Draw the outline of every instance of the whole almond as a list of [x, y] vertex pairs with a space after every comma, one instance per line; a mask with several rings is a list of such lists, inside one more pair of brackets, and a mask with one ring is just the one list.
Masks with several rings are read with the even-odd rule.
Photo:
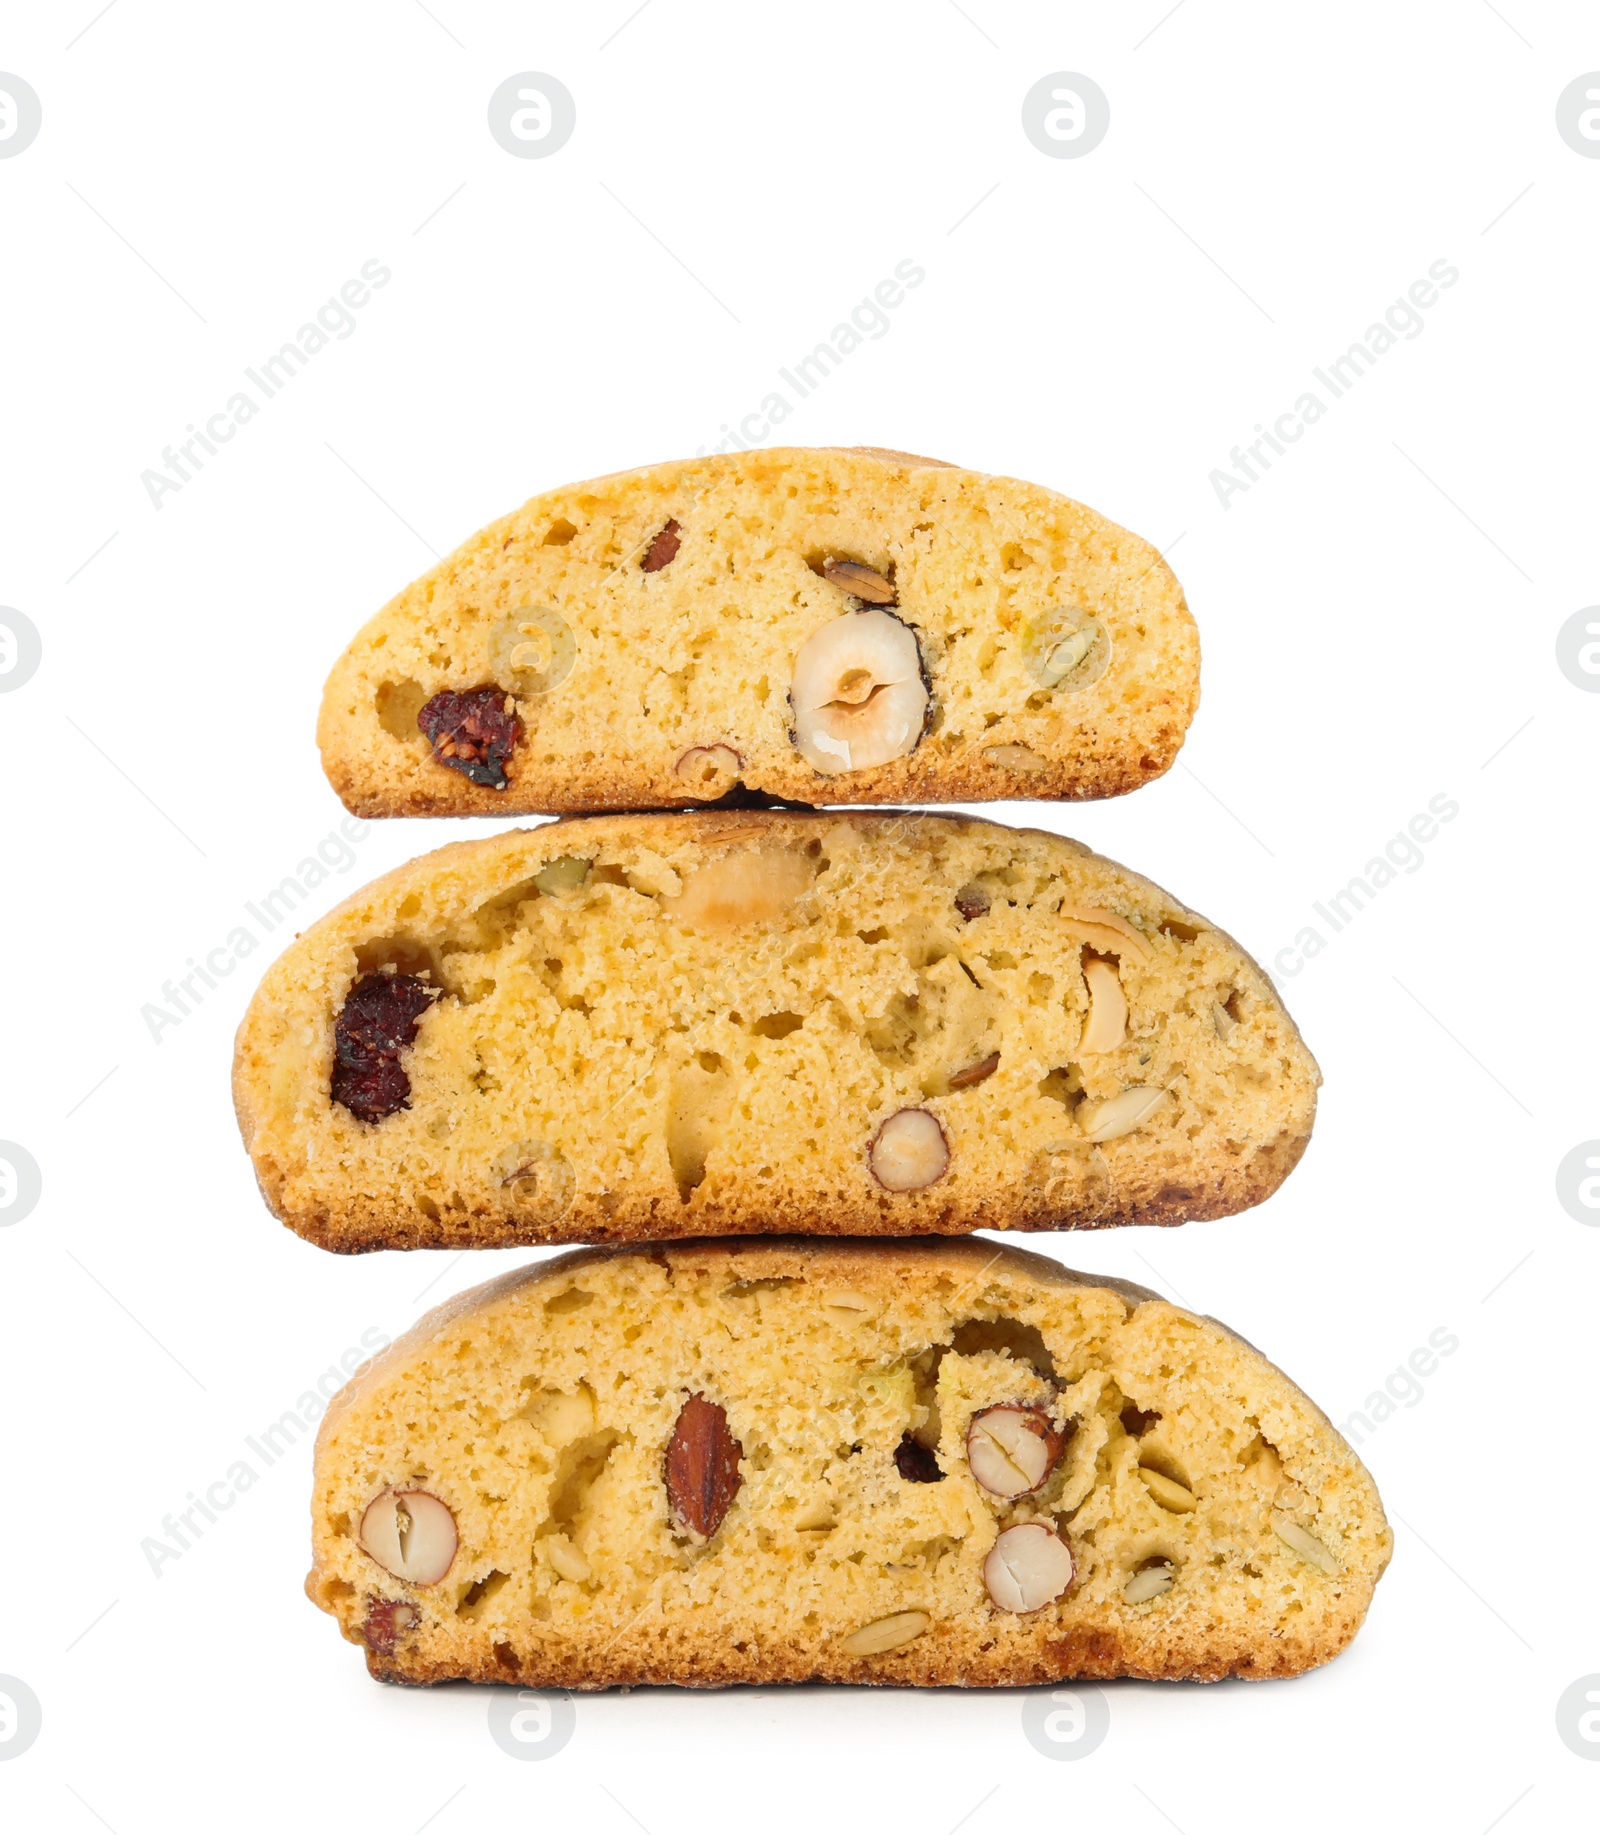
[[728, 1429], [726, 1410], [697, 1393], [688, 1398], [678, 1416], [666, 1455], [664, 1476], [673, 1527], [705, 1539], [715, 1534], [740, 1488], [742, 1447]]

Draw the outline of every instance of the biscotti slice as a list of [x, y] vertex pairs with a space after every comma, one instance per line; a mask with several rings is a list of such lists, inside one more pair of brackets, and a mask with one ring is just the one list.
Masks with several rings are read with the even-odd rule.
[[1151, 545], [1077, 503], [1041, 487], [877, 449], [794, 449], [717, 456], [664, 464], [546, 492], [480, 532], [374, 616], [338, 661], [326, 685], [318, 733], [326, 774], [349, 808], [363, 816], [561, 813], [779, 799], [808, 805], [1101, 797], [1124, 793], [1167, 770], [1178, 750], [1198, 700], [1198, 639], [1177, 580]]
[[1019, 1685], [1076, 1677], [1259, 1678], [1293, 1675], [1336, 1656], [1358, 1629], [1391, 1549], [1373, 1481], [1327, 1419], [1276, 1367], [1225, 1328], [1132, 1286], [1070, 1273], [1055, 1262], [992, 1242], [779, 1240], [577, 1252], [504, 1276], [437, 1309], [336, 1396], [316, 1442], [311, 1595], [365, 1651], [374, 1676], [419, 1684], [456, 1678], [560, 1687], [826, 1680], [904, 1684]]
[[942, 815], [755, 811], [587, 817], [448, 846], [379, 880], [309, 929], [268, 972], [241, 1025], [234, 1068], [237, 1112], [267, 1203], [291, 1228], [330, 1249], [491, 1246], [793, 1231], [853, 1235], [1168, 1223], [1235, 1212], [1270, 1195], [1299, 1157], [1312, 1127], [1318, 1070], [1265, 976], [1231, 939], [1147, 881], [1059, 836]]

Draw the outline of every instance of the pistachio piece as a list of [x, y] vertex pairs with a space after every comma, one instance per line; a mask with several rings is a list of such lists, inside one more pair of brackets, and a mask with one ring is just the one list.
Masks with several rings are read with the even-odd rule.
[[975, 882], [969, 882], [956, 891], [954, 898], [955, 907], [965, 921], [970, 922], [987, 913], [992, 905], [989, 893]]
[[561, 856], [545, 865], [534, 877], [534, 883], [541, 893], [550, 896], [558, 896], [573, 892], [581, 887], [588, 875], [592, 864], [589, 859], [577, 856]]

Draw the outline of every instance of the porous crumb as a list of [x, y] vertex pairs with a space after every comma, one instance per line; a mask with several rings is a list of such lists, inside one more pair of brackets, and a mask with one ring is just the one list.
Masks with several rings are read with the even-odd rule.
[[[832, 1680], [1025, 1685], [1075, 1676], [1289, 1676], [1335, 1655], [1356, 1632], [1389, 1554], [1390, 1537], [1372, 1480], [1320, 1411], [1256, 1351], [1221, 1327], [1145, 1292], [989, 1244], [778, 1241], [698, 1242], [624, 1253], [585, 1251], [510, 1274], [434, 1313], [337, 1397], [318, 1439], [310, 1594], [366, 1650], [374, 1674], [416, 1682], [460, 1677], [548, 1686]], [[448, 1573], [430, 1586], [401, 1583], [362, 1548], [357, 1529], [372, 1499], [419, 1474], [452, 1514], [461, 1539]], [[978, 1486], [966, 1460], [973, 1416], [1021, 1400], [1058, 1424], [1064, 1445], [1039, 1490], [1008, 1500]], [[673, 1509], [685, 1396], [698, 1397], [739, 1464], [700, 1535]], [[1070, 1551], [1070, 1584], [1040, 1610], [1002, 1609], [1017, 1590], [985, 1587], [985, 1560], [1002, 1533], [1027, 1525]], [[899, 1453], [914, 1433], [931, 1437], [929, 1470], [906, 1471]], [[1260, 1482], [1268, 1448], [1279, 1485]]]
[[[760, 812], [595, 817], [460, 843], [397, 870], [312, 927], [268, 973], [241, 1027], [234, 1079], [239, 1116], [267, 1202], [294, 1229], [334, 1250], [635, 1239], [721, 1233], [912, 1234], [1177, 1222], [1232, 1213], [1268, 1197], [1300, 1156], [1313, 1122], [1318, 1070], [1269, 982], [1231, 939], [1147, 881], [1060, 837], [950, 816]], [[353, 984], [393, 971], [438, 992], [395, 1062], [410, 1106], [363, 1121], [331, 1097], [335, 1023]], [[1088, 1027], [1094, 995], [1085, 972], [1114, 978], [1127, 1011], [1114, 1029]], [[1212, 1008], [1224, 992], [1240, 1017], [1225, 1041]]]
[[[1128, 792], [1171, 767], [1199, 699], [1199, 641], [1180, 586], [1156, 549], [1088, 508], [1044, 487], [877, 449], [783, 448], [667, 463], [549, 491], [485, 528], [384, 607], [354, 638], [326, 682], [318, 734], [326, 773], [349, 808], [362, 816], [550, 812], [682, 806], [687, 794], [676, 764], [689, 750], [723, 745], [738, 756], [744, 793], [815, 805], [1111, 796]], [[834, 733], [825, 750], [804, 729], [819, 717], [792, 704], [797, 658], [823, 628], [861, 607], [886, 606], [916, 640], [916, 668], [896, 689], [912, 706], [887, 726], [866, 710], [861, 734]], [[488, 683], [504, 686], [519, 721], [509, 783], [478, 759], [433, 753], [414, 727], [417, 706]], [[527, 649], [542, 658], [519, 692], [508, 662]], [[507, 631], [534, 614], [540, 642], [508, 646]]]

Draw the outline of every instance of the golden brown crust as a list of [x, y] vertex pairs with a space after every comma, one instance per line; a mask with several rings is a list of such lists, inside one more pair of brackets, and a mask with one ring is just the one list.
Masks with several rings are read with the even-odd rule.
[[[875, 446], [794, 448], [654, 465], [546, 492], [483, 530], [369, 620], [329, 674], [317, 730], [325, 774], [347, 808], [360, 817], [593, 813], [619, 809], [679, 808], [695, 804], [671, 767], [684, 746], [735, 740], [744, 758], [743, 793], [753, 798], [816, 805], [1094, 799], [1125, 794], [1171, 768], [1199, 700], [1198, 639], [1180, 588], [1156, 549], [1058, 492]], [[721, 658], [690, 647], [689, 614], [649, 633], [661, 670], [618, 693], [614, 656], [603, 655], [614, 606], [597, 610], [589, 602], [615, 586], [638, 531], [706, 479], [770, 479], [787, 464], [800, 478], [823, 468], [820, 503], [856, 496], [937, 474], [944, 501], [965, 495], [984, 506], [976, 526], [995, 551], [980, 564], [1006, 581], [1002, 537], [1011, 553], [1033, 543], [1041, 565], [1026, 564], [1015, 577], [1082, 573], [1067, 597], [1094, 605], [1123, 632], [1129, 655], [1115, 666], [1103, 697], [1093, 687], [1062, 710], [1005, 657], [1027, 590], [1007, 583], [993, 589], [1023, 597], [996, 610], [988, 601], [962, 611], [948, 633], [939, 604], [917, 607], [936, 651], [934, 674], [956, 667], [960, 689], [943, 736], [930, 735], [908, 757], [831, 778], [814, 771], [782, 734], [795, 639], [825, 614], [816, 608], [749, 667], [763, 678], [759, 702], [736, 680], [752, 652], [748, 640]], [[420, 737], [389, 735], [380, 727], [374, 701], [388, 678], [419, 683], [419, 694], [479, 685], [483, 620], [519, 599], [553, 605], [587, 633], [576, 670], [556, 696], [523, 706], [528, 735], [508, 788], [480, 786], [431, 758]], [[551, 557], [542, 532], [553, 521], [588, 516], [609, 531], [588, 573], [571, 577]], [[1016, 679], [1001, 692], [989, 681], [994, 656], [958, 665], [948, 647], [993, 626], [1002, 670], [1016, 668]], [[1000, 694], [990, 731], [961, 711], [973, 693]], [[736, 731], [678, 732], [674, 721], [718, 722], [738, 709]], [[854, 539], [875, 548], [890, 537], [869, 516]], [[729, 679], [692, 717], [680, 700]], [[1025, 770], [1002, 761], [1013, 752], [1033, 753]], [[585, 542], [579, 534], [570, 550], [575, 566]]]
[[522, 1298], [569, 1289], [585, 1271], [642, 1258], [661, 1261], [674, 1285], [708, 1272], [716, 1283], [804, 1279], [817, 1288], [831, 1281], [865, 1294], [904, 1294], [946, 1278], [971, 1299], [981, 1291], [1013, 1306], [1029, 1290], [1076, 1290], [1119, 1306], [1127, 1319], [1168, 1317], [1236, 1349], [1255, 1398], [1252, 1405], [1344, 1498], [1345, 1570], [1316, 1614], [1277, 1621], [1252, 1614], [1179, 1631], [1148, 1618], [1131, 1623], [1089, 1623], [1082, 1612], [1029, 1634], [1030, 1620], [1001, 1620], [1007, 1633], [942, 1623], [900, 1650], [868, 1657], [844, 1656], [835, 1645], [798, 1647], [767, 1639], [757, 1648], [733, 1648], [689, 1614], [585, 1650], [497, 1643], [486, 1653], [370, 1649], [347, 1611], [348, 1591], [335, 1578], [339, 1540], [313, 1511], [316, 1560], [306, 1584], [312, 1602], [337, 1615], [376, 1679], [419, 1686], [456, 1679], [582, 1690], [648, 1684], [696, 1687], [821, 1680], [904, 1686], [1028, 1686], [1071, 1679], [1219, 1680], [1288, 1677], [1335, 1657], [1356, 1633], [1389, 1556], [1389, 1534], [1372, 1481], [1322, 1411], [1275, 1366], [1219, 1321], [1184, 1312], [1140, 1284], [1074, 1272], [1043, 1256], [987, 1241], [879, 1240], [850, 1242], [778, 1237], [696, 1241], [669, 1250], [587, 1248], [506, 1273], [437, 1307], [337, 1393], [317, 1437], [318, 1500], [325, 1499], [325, 1473], [341, 1459], [345, 1430], [434, 1347], [502, 1336]]
[[[423, 1205], [381, 1187], [369, 1154], [400, 1138], [333, 1118], [342, 1132], [317, 1151], [357, 1155], [366, 1172], [312, 1178], [306, 1170], [307, 1128], [323, 1129], [324, 1119], [284, 1120], [278, 1112], [279, 1078], [302, 1095], [327, 1076], [326, 1062], [307, 1057], [289, 1074], [283, 1039], [330, 1027], [329, 1006], [343, 1001], [357, 944], [394, 926], [392, 911], [419, 892], [445, 885], [456, 902], [480, 900], [502, 882], [520, 879], [546, 857], [644, 840], [658, 859], [683, 840], [710, 847], [731, 840], [800, 838], [841, 825], [870, 839], [896, 816], [741, 811], [574, 818], [543, 829], [448, 845], [373, 882], [319, 922], [269, 972], [241, 1025], [234, 1060], [235, 1112], [267, 1206], [288, 1226], [325, 1249], [350, 1254], [391, 1247], [502, 1247], [579, 1242], [621, 1243], [798, 1231], [817, 1236], [960, 1236], [979, 1229], [1020, 1232], [1142, 1224], [1166, 1226], [1235, 1214], [1270, 1198], [1303, 1155], [1314, 1122], [1317, 1070], [1265, 975], [1236, 942], [1147, 881], [1059, 836], [922, 811], [909, 818], [920, 834], [999, 836], [1048, 845], [1050, 857], [1107, 875], [1162, 922], [1201, 927], [1271, 1017], [1272, 1061], [1284, 1082], [1270, 1093], [1276, 1121], [1257, 1123], [1248, 1152], [1186, 1149], [1180, 1162], [1098, 1150], [1082, 1171], [949, 1181], [912, 1195], [887, 1192], [868, 1177], [802, 1179], [803, 1161], [785, 1152], [781, 1191], [740, 1178], [703, 1181], [686, 1204], [669, 1179], [581, 1179], [560, 1216], [532, 1218], [484, 1188], [460, 1200]], [[479, 861], [496, 860], [491, 880], [474, 880]], [[307, 977], [326, 993], [307, 1004]]]
[[653, 1658], [609, 1657], [602, 1661], [542, 1658], [526, 1665], [513, 1658], [461, 1662], [435, 1662], [375, 1652], [363, 1645], [369, 1676], [378, 1681], [416, 1687], [459, 1681], [587, 1692], [640, 1685], [700, 1688], [825, 1682], [897, 1687], [1030, 1687], [1062, 1682], [1118, 1679], [1207, 1683], [1230, 1679], [1256, 1681], [1293, 1678], [1340, 1654], [1302, 1640], [1280, 1639], [1263, 1649], [1239, 1642], [1187, 1650], [1172, 1664], [1142, 1662], [1113, 1630], [1075, 1631], [1051, 1640], [1040, 1652], [1003, 1658], [919, 1650], [917, 1646], [863, 1663], [824, 1657], [796, 1661], [782, 1650], [769, 1651], [758, 1664], [731, 1656], [688, 1638]]
[[[614, 1200], [608, 1209], [576, 1204], [558, 1226], [543, 1228], [515, 1218], [477, 1216], [462, 1221], [409, 1216], [399, 1225], [392, 1209], [351, 1202], [337, 1213], [291, 1210], [282, 1205], [281, 1187], [271, 1188], [258, 1175], [258, 1188], [273, 1215], [308, 1241], [337, 1254], [359, 1254], [397, 1247], [437, 1249], [534, 1247], [584, 1242], [613, 1246], [682, 1240], [682, 1219], [657, 1207]], [[986, 1202], [920, 1217], [917, 1226], [928, 1236], [959, 1240], [981, 1230], [1021, 1234], [1134, 1226], [1169, 1227], [1237, 1215], [1271, 1198], [1300, 1160], [1310, 1141], [1310, 1131], [1263, 1150], [1249, 1165], [1185, 1187], [1186, 1197], [1169, 1185], [1157, 1185], [1149, 1192], [1124, 1184], [1096, 1214], [1078, 1217], [1026, 1192], [1012, 1193], [1010, 1203]], [[719, 1236], [766, 1237], [776, 1233], [839, 1238], [895, 1237], [905, 1226], [886, 1200], [849, 1209], [835, 1204], [808, 1210], [786, 1203], [779, 1217], [727, 1205], [707, 1206], [696, 1215], [695, 1227]]]

